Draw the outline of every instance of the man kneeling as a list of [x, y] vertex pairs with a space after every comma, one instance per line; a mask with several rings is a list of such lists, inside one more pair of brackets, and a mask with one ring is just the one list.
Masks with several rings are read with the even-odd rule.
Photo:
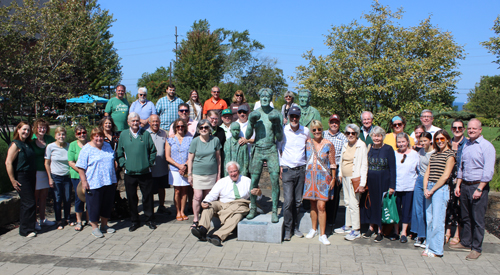
[[[199, 223], [199, 227], [191, 230], [192, 234], [202, 241], [207, 240], [218, 247], [222, 243], [236, 227], [239, 221], [243, 219], [249, 212], [249, 200], [250, 193], [257, 196], [261, 196], [262, 192], [259, 188], [255, 188], [250, 191], [251, 179], [240, 175], [240, 166], [237, 162], [231, 161], [226, 164], [226, 170], [229, 175], [219, 180], [213, 187], [200, 205], [204, 208]], [[214, 215], [218, 216], [221, 222], [221, 227], [210, 236], [207, 237], [207, 232], [210, 230], [211, 220]]]

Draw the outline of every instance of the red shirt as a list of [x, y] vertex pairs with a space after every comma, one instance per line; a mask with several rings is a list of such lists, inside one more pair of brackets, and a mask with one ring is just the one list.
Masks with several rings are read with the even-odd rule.
[[223, 110], [228, 108], [227, 104], [222, 98], [218, 98], [220, 99], [214, 103], [214, 99], [212, 96], [211, 98], [205, 101], [203, 108], [203, 114], [206, 115], [209, 110]]

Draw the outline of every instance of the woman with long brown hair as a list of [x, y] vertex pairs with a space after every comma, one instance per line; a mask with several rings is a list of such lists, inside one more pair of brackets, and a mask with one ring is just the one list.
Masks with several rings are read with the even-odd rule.
[[199, 121], [202, 119], [202, 115], [203, 107], [199, 100], [199, 95], [197, 91], [195, 90], [191, 90], [188, 102], [187, 103], [189, 106], [190, 111], [189, 115], [191, 120], [195, 121]]

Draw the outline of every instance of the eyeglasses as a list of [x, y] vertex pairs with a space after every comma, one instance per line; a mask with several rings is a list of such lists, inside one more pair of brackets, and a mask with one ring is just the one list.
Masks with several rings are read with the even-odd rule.
[[186, 113], [190, 111], [187, 109], [180, 109], [179, 112]]
[[200, 126], [199, 129], [202, 130], [208, 130], [211, 128], [208, 126]]
[[244, 95], [240, 94], [237, 94], [234, 96], [238, 97], [242, 97]]
[[461, 131], [465, 128], [461, 127], [452, 127], [452, 130], [455, 131]]
[[403, 125], [403, 123], [395, 123], [394, 122], [393, 127], [402, 127]]
[[137, 94], [140, 96], [147, 96], [147, 94]]
[[212, 91], [212, 93], [220, 93], [220, 91]]
[[289, 115], [290, 119], [300, 119], [300, 116], [296, 115]]
[[442, 137], [438, 138], [436, 138], [436, 142], [446, 142], [446, 138]]
[[348, 131], [345, 133], [347, 137], [348, 136], [353, 135], [354, 136], [358, 134], [355, 132]]
[[45, 130], [48, 128], [44, 126], [38, 126], [37, 129], [42, 130], [46, 129]]
[[433, 116], [432, 116], [426, 115], [428, 116], [421, 116], [421, 118], [433, 118]]
[[285, 98], [291, 98], [291, 96], [285, 96]]
[[248, 112], [246, 111], [240, 110], [242, 111], [238, 111], [238, 114], [242, 113], [246, 114]]
[[317, 129], [312, 129], [313, 134], [314, 133], [318, 132], [322, 132], [324, 130], [320, 128], [315, 128]]
[[184, 125], [177, 125], [176, 128], [183, 128], [186, 126]]
[[87, 134], [87, 131], [79, 131], [81, 132], [76, 132], [76, 134], [77, 136], [85, 134]]

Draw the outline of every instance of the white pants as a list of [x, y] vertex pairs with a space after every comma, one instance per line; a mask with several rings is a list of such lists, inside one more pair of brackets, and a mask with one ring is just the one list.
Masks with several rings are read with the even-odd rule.
[[351, 227], [355, 230], [360, 230], [360, 217], [359, 202], [360, 194], [356, 193], [351, 182], [351, 177], [343, 177], [342, 180], [343, 187], [343, 192], [345, 207], [345, 227]]

